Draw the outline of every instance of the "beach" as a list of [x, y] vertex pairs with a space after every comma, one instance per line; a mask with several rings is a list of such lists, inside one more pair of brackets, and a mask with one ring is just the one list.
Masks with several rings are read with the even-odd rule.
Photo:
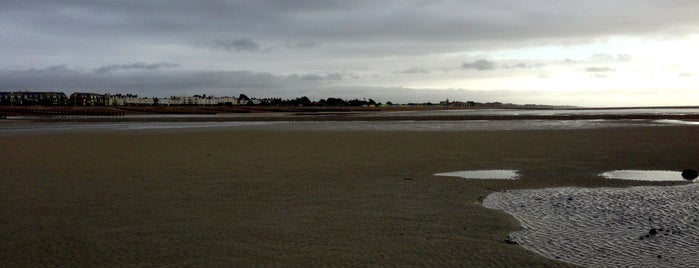
[[[506, 212], [482, 207], [482, 201], [491, 193], [508, 190], [562, 187], [622, 187], [646, 185], [681, 185], [685, 182], [650, 182], [601, 179], [598, 175], [607, 170], [679, 170], [697, 167], [699, 126], [641, 126], [583, 129], [548, 129], [449, 131], [313, 131], [303, 130], [206, 128], [182, 130], [159, 130], [47, 132], [25, 134], [3, 134], [0, 138], [0, 191], [2, 220], [0, 224], [0, 262], [5, 266], [328, 266], [464, 266], [477, 267], [530, 266], [565, 267], [573, 265], [550, 259], [506, 241], [509, 233], [519, 230], [519, 222]], [[486, 169], [518, 169], [519, 180], [471, 180], [439, 176], [435, 173]]]

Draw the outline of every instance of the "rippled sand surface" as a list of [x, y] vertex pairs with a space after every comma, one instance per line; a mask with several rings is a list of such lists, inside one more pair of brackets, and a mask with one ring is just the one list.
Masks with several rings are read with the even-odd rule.
[[502, 210], [514, 216], [522, 224], [522, 229], [509, 235], [508, 243], [515, 243], [549, 258], [592, 267], [697, 267], [699, 255], [699, 183], [677, 186], [642, 186], [627, 188], [553, 188], [533, 190], [516, 190], [492, 193], [483, 202], [484, 207]]

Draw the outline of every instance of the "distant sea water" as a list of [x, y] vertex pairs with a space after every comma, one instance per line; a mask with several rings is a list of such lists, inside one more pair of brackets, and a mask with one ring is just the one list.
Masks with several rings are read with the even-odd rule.
[[[401, 117], [414, 118], [425, 116], [437, 117], [443, 116], [527, 116], [592, 115], [666, 115], [670, 116], [681, 115], [699, 115], [699, 108], [662, 109], [621, 109], [543, 110], [483, 109], [412, 111], [382, 112], [361, 112], [352, 114], [359, 121], [293, 121], [292, 114], [226, 114], [204, 115], [128, 115], [118, 118], [124, 118], [126, 122], [42, 122], [26, 123], [34, 118], [26, 117], [10, 117], [0, 121], [0, 133], [16, 133], [81, 131], [186, 130], [215, 128], [219, 129], [264, 130], [334, 131], [468, 131], [513, 130], [565, 129], [585, 129], [631, 127], [659, 127], [675, 125], [699, 125], [699, 122], [665, 119], [601, 120], [526, 120], [522, 119], [506, 120], [461, 120], [457, 121], [439, 120], [398, 120], [376, 121], [372, 120], [362, 121], [361, 118]], [[253, 117], [282, 117], [281, 121], [249, 120]], [[235, 117], [247, 117], [245, 122], [220, 120]], [[60, 118], [78, 119], [83, 118], [100, 118], [93, 116], [64, 116]], [[163, 122], [158, 119], [180, 119], [175, 122]], [[129, 122], [128, 119], [139, 119], [139, 122]], [[187, 118], [197, 119], [188, 123]], [[206, 121], [209, 117], [213, 121]], [[154, 119], [150, 123], [147, 119]], [[289, 120], [285, 121], [286, 116]]]
[[626, 109], [622, 108], [601, 108], [597, 109], [544, 109], [540, 110], [530, 109], [470, 109], [419, 111], [408, 111], [382, 112], [379, 116], [466, 116], [471, 115], [494, 116], [549, 116], [572, 115], [628, 115], [632, 114], [645, 115], [699, 115], [699, 108], [630, 108]]

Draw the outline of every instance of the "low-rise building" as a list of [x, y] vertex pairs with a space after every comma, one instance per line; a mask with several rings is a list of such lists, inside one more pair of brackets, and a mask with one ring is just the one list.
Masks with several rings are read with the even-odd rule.
[[227, 97], [220, 97], [218, 103], [218, 104], [227, 105], [236, 105], [238, 102], [238, 98], [234, 97], [230, 97], [226, 96]]
[[103, 106], [107, 104], [107, 99], [105, 94], [91, 93], [85, 93], [77, 92], [72, 94], [71, 95], [69, 101], [71, 105], [80, 106]]
[[123, 106], [134, 105], [138, 106], [149, 105], [154, 105], [154, 100], [150, 98], [140, 98], [136, 95], [132, 94], [119, 94], [113, 95], [107, 94], [105, 95], [106, 101], [106, 105], [119, 106]]
[[27, 92], [16, 91], [14, 92], [0, 92], [0, 105], [65, 105], [67, 102], [67, 98], [65, 94], [61, 92]]

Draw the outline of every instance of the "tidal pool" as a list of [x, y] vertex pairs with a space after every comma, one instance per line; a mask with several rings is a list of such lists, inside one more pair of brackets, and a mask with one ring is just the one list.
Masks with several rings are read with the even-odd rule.
[[440, 176], [457, 177], [469, 179], [500, 179], [515, 180], [519, 178], [517, 170], [469, 170], [465, 171], [461, 171], [441, 173], [433, 174], [436, 176]]
[[613, 171], [609, 171], [599, 174], [603, 177], [609, 179], [637, 180], [644, 181], [687, 181], [682, 177], [682, 173], [679, 171], [653, 170], [617, 170]]

